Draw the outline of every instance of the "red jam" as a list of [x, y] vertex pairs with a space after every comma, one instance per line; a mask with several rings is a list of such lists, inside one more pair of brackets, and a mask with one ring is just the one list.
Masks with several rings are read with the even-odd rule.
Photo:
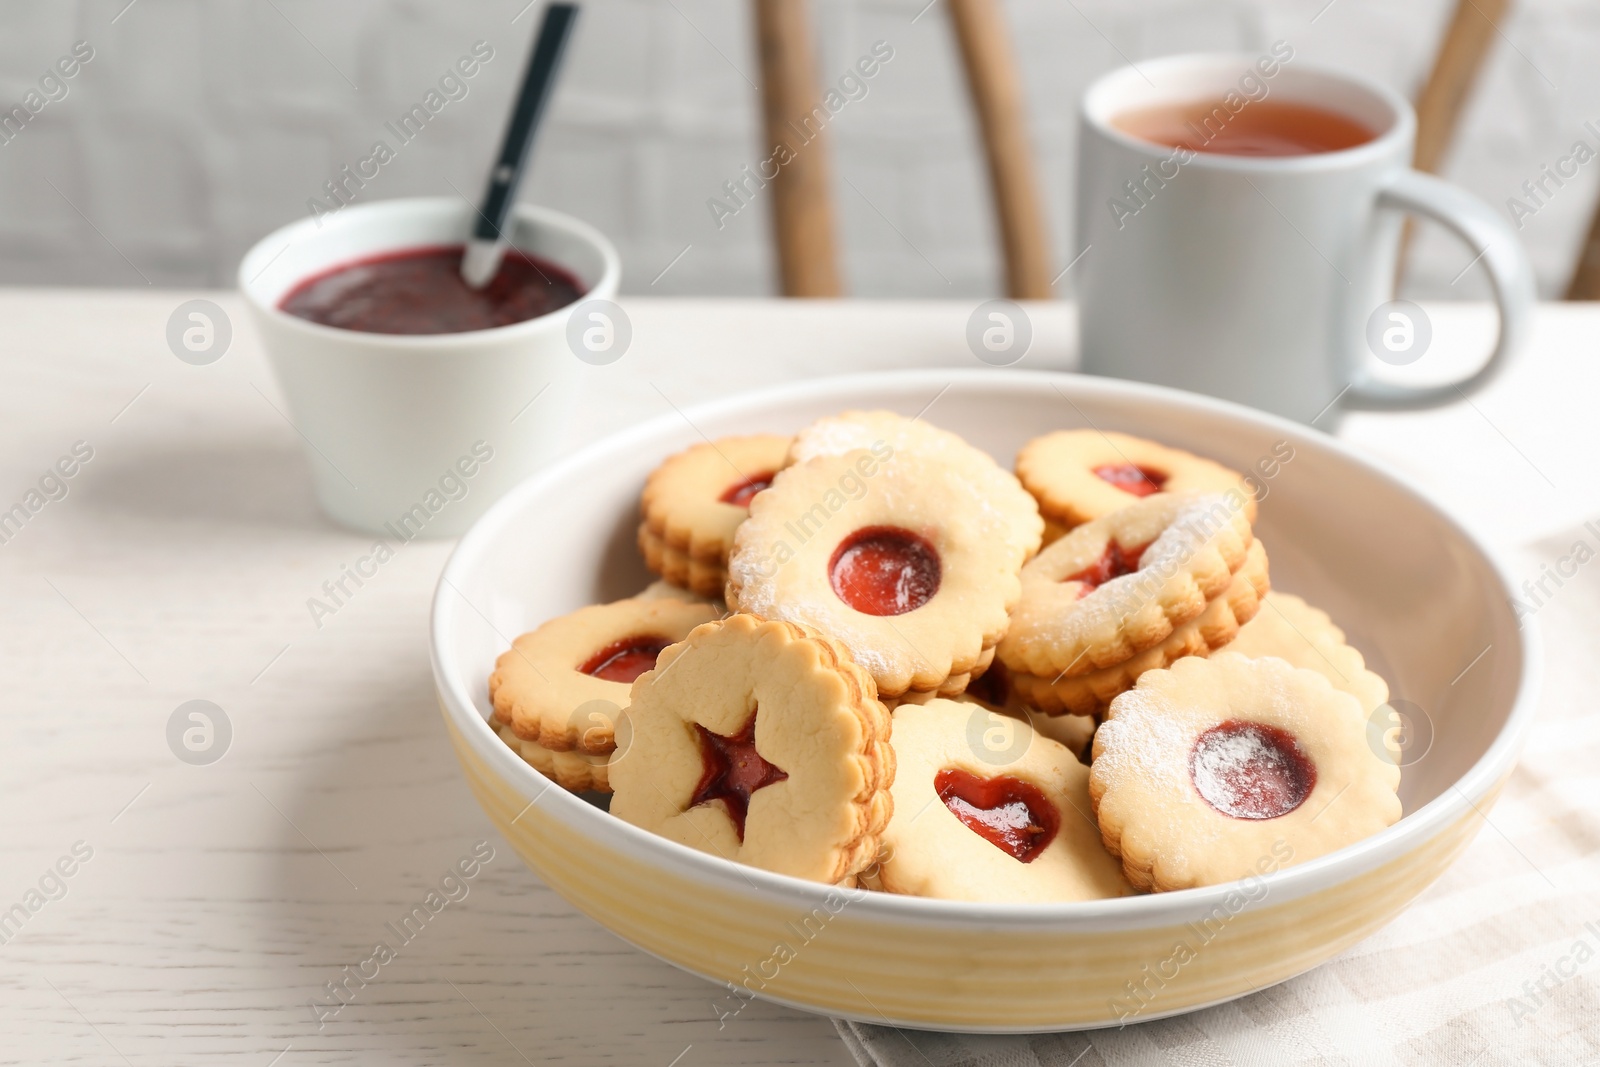
[[760, 788], [788, 779], [788, 774], [765, 760], [755, 748], [755, 714], [735, 737], [716, 734], [695, 723], [703, 764], [703, 773], [690, 802], [690, 807], [717, 800], [722, 800], [740, 838], [742, 842], [750, 796]]
[[1059, 813], [1037, 786], [1012, 776], [983, 778], [961, 769], [944, 769], [935, 776], [936, 793], [951, 812], [972, 831], [1022, 863], [1030, 863], [1051, 843], [1059, 828]]
[[628, 638], [601, 649], [579, 668], [580, 672], [604, 680], [629, 684], [654, 667], [658, 656], [671, 642], [655, 637], [646, 636]]
[[1144, 551], [1149, 547], [1148, 543], [1126, 550], [1113, 539], [1108, 544], [1100, 559], [1082, 570], [1062, 580], [1083, 583], [1078, 593], [1079, 599], [1102, 584], [1115, 578], [1130, 574], [1137, 570]]
[[771, 485], [775, 472], [764, 472], [739, 481], [730, 486], [719, 498], [720, 502], [747, 508], [751, 499], [758, 493]]
[[1110, 464], [1094, 468], [1093, 473], [1102, 480], [1122, 491], [1138, 497], [1145, 497], [1160, 491], [1166, 480], [1167, 476], [1163, 473], [1131, 464]]
[[538, 317], [577, 301], [585, 293], [581, 284], [568, 270], [514, 249], [508, 250], [496, 275], [481, 290], [470, 289], [459, 275], [464, 245], [407, 248], [347, 263], [301, 281], [278, 305], [284, 312], [322, 325], [371, 333], [420, 335], [464, 332], [500, 327]]
[[1191, 778], [1199, 795], [1218, 812], [1235, 818], [1260, 820], [1280, 817], [1297, 809], [1314, 788], [1317, 779], [1316, 768], [1292, 734], [1274, 726], [1238, 720], [1228, 720], [1203, 732], [1196, 740], [1190, 758]]
[[941, 579], [941, 565], [937, 550], [925, 539], [907, 530], [895, 527], [877, 526], [857, 530], [843, 541], [835, 551], [829, 565], [830, 584], [839, 599], [857, 611], [874, 616], [896, 616], [915, 610], [928, 602], [938, 591]]

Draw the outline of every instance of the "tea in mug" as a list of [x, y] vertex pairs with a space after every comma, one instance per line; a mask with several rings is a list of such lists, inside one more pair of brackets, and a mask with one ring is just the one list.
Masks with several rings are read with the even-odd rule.
[[1128, 134], [1159, 145], [1221, 155], [1260, 157], [1284, 157], [1317, 154], [1352, 148], [1375, 139], [1377, 133], [1344, 114], [1311, 104], [1269, 99], [1249, 101], [1237, 112], [1231, 112], [1221, 102], [1208, 99], [1132, 110], [1117, 116], [1111, 124]]

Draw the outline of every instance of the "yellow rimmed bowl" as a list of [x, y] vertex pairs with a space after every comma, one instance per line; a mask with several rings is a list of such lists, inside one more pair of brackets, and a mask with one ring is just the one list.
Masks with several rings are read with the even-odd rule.
[[[1539, 638], [1512, 612], [1512, 583], [1487, 548], [1414, 487], [1370, 459], [1310, 428], [1224, 402], [1147, 385], [1037, 371], [897, 372], [808, 382], [728, 399], [648, 422], [576, 453], [512, 490], [465, 535], [444, 570], [433, 605], [431, 651], [439, 699], [451, 741], [478, 802], [531, 869], [577, 908], [647, 952], [737, 991], [828, 1015], [921, 1028], [997, 1032], [1065, 1030], [1153, 1019], [1233, 999], [1309, 970], [1387, 923], [1439, 875], [1477, 832], [1513, 764], [1533, 711], [1539, 673]], [[1257, 530], [1269, 549], [1274, 584], [1328, 610], [1388, 682], [1410, 729], [1398, 824], [1338, 852], [1245, 883], [1106, 901], [1049, 905], [950, 902], [836, 889], [744, 867], [651, 835], [554, 786], [505, 746], [488, 725], [487, 676], [512, 637], [585, 604], [631, 595], [650, 580], [634, 549], [638, 493], [647, 474], [666, 456], [711, 436], [797, 430], [818, 417], [848, 409], [887, 408], [914, 416], [930, 404], [925, 417], [1008, 463], [1025, 440], [1053, 429], [1090, 426], [1148, 436], [1252, 473], [1263, 493]]]

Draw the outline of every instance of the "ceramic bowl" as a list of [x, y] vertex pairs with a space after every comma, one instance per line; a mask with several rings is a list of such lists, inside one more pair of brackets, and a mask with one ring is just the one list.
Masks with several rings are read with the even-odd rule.
[[585, 291], [581, 301], [524, 321], [489, 329], [437, 334], [382, 334], [335, 328], [283, 312], [280, 302], [305, 280], [352, 263], [403, 250], [464, 243], [471, 231], [476, 209], [459, 197], [390, 199], [346, 207], [327, 217], [301, 219], [261, 239], [241, 261], [237, 282], [303, 442], [319, 504], [335, 522], [389, 539], [460, 535], [494, 500], [559, 454], [583, 378], [571, 327], [605, 314], [620, 282], [620, 259], [607, 237], [581, 221], [550, 209], [524, 204], [515, 206], [508, 230], [513, 246], [569, 270]]
[[[1315, 430], [1231, 404], [1152, 386], [1056, 374], [987, 370], [904, 372], [809, 382], [726, 400], [651, 421], [578, 452], [514, 489], [469, 531], [444, 569], [433, 608], [431, 648], [439, 697], [453, 746], [480, 805], [529, 866], [576, 907], [638, 947], [691, 972], [770, 1000], [829, 1015], [922, 1028], [1002, 1032], [1075, 1029], [1151, 1019], [1226, 1001], [1312, 969], [1396, 917], [1472, 840], [1511, 769], [1534, 707], [1539, 661], [1536, 633], [1513, 615], [1509, 577], [1477, 539], [1395, 473]], [[1269, 549], [1274, 584], [1328, 610], [1392, 687], [1395, 704], [1415, 720], [1401, 791], [1405, 814], [1397, 825], [1340, 851], [1266, 875], [1260, 882], [1093, 902], [1035, 905], [952, 902], [836, 889], [741, 866], [646, 833], [551, 784], [502, 743], [488, 725], [487, 675], [513, 637], [581, 605], [630, 595], [649, 581], [633, 545], [641, 483], [661, 459], [706, 437], [799, 429], [817, 417], [847, 409], [880, 407], [925, 417], [1008, 463], [1025, 440], [1053, 429], [1089, 426], [1144, 435], [1257, 473], [1266, 489], [1257, 530]]]

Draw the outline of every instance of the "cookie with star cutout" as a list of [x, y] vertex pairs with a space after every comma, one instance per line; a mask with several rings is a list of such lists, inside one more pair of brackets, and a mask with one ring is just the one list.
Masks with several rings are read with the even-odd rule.
[[837, 642], [792, 623], [737, 614], [702, 625], [660, 655], [657, 668], [636, 681], [609, 767], [613, 815], [684, 845], [763, 869], [830, 884], [842, 883], [872, 864], [893, 803], [889, 791], [895, 773], [888, 712], [877, 699], [872, 680]]

